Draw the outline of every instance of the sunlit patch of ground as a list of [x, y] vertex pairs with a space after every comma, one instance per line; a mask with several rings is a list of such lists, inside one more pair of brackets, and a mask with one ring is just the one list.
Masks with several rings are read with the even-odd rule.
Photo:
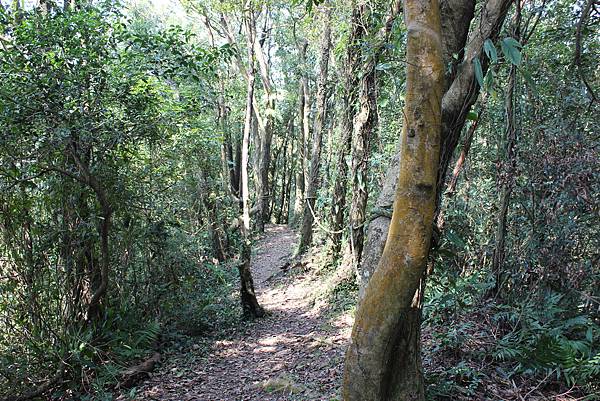
[[268, 316], [245, 324], [228, 333], [227, 337], [214, 338], [204, 347], [193, 347], [185, 360], [190, 365], [185, 370], [181, 365], [181, 358], [171, 364], [167, 363], [149, 380], [141, 385], [136, 396], [136, 400], [151, 400], [262, 401], [287, 400], [328, 401], [338, 399], [341, 381], [343, 357], [348, 341], [352, 324], [351, 312], [343, 310], [333, 315], [329, 313], [323, 300], [316, 302], [315, 289], [323, 287], [325, 278], [306, 272], [293, 271], [283, 275], [281, 268], [294, 251], [297, 240], [296, 234], [285, 226], [268, 226], [264, 237], [259, 241], [254, 251], [252, 268], [259, 301], [269, 312]]

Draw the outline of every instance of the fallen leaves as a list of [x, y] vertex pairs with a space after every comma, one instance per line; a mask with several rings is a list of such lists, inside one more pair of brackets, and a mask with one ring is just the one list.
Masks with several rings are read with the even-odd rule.
[[173, 357], [165, 366], [138, 389], [136, 400], [191, 401], [292, 401], [300, 400], [328, 401], [337, 399], [341, 381], [343, 356], [349, 336], [353, 318], [343, 315], [332, 320], [323, 313], [323, 308], [315, 308], [311, 294], [317, 284], [307, 275], [291, 271], [281, 274], [281, 266], [288, 260], [296, 242], [296, 235], [285, 226], [269, 226], [265, 237], [259, 241], [252, 263], [252, 268], [260, 304], [271, 312], [267, 317], [250, 322], [227, 332], [226, 336], [212, 338], [208, 348], [194, 344], [181, 354]]

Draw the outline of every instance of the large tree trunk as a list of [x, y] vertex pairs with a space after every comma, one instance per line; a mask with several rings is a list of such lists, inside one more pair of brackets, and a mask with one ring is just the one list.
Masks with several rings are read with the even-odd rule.
[[307, 183], [305, 202], [298, 252], [303, 253], [310, 246], [312, 239], [316, 197], [319, 184], [319, 176], [321, 152], [323, 132], [325, 128], [326, 115], [327, 111], [327, 80], [331, 42], [331, 34], [330, 19], [331, 9], [327, 6], [323, 11], [323, 28], [321, 50], [320, 71], [317, 86], [316, 103], [317, 111], [313, 134], [311, 160], [309, 176]]
[[368, 285], [357, 312], [350, 345], [347, 352], [343, 388], [344, 401], [424, 400], [424, 388], [418, 347], [420, 315], [418, 302], [420, 298], [418, 290], [426, 269], [436, 203], [436, 186], [441, 137], [441, 107], [444, 73], [442, 57], [440, 12], [437, 0], [405, 0], [404, 12], [407, 29], [407, 62], [406, 101], [400, 151], [400, 172], [396, 191], [393, 215], [385, 248], [378, 267]]
[[[442, 146], [439, 164], [436, 202], [438, 210], [441, 200], [441, 194], [447, 170], [470, 108], [475, 103], [479, 91], [472, 64], [472, 60], [477, 57], [481, 60], [484, 74], [488, 69], [488, 61], [482, 50], [485, 39], [495, 40], [501, 28], [512, 0], [488, 0], [482, 7], [479, 24], [474, 28], [467, 44], [467, 35], [474, 12], [475, 2], [471, 0], [442, 0], [440, 5], [442, 18], [442, 43], [444, 64], [452, 66], [446, 76], [445, 92], [442, 101]], [[385, 176], [383, 188], [375, 205], [383, 210], [377, 209], [374, 217], [369, 224], [364, 254], [360, 268], [360, 287], [359, 294], [363, 292], [368, 280], [376, 269], [387, 238], [389, 219], [385, 210], [391, 208], [393, 200], [393, 192], [399, 172], [400, 158], [393, 158]], [[453, 54], [462, 55], [462, 62], [453, 61]]]

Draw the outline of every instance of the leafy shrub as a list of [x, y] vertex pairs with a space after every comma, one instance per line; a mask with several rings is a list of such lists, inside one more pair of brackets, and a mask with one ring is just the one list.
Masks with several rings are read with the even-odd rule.
[[494, 353], [496, 359], [515, 363], [512, 374], [543, 375], [555, 375], [557, 380], [562, 380], [568, 386], [578, 385], [591, 386], [600, 378], [600, 327], [585, 314], [577, 312], [577, 308], [567, 302], [564, 295], [550, 292], [538, 301], [531, 299], [516, 308], [507, 306], [495, 317], [509, 323], [514, 328], [501, 338]]

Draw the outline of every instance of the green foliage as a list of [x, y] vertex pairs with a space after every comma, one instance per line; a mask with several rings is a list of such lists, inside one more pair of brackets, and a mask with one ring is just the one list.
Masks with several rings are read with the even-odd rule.
[[600, 377], [600, 328], [589, 316], [576, 312], [576, 306], [565, 303], [563, 294], [549, 293], [540, 300], [531, 299], [516, 308], [505, 307], [496, 317], [509, 323], [514, 328], [499, 340], [494, 357], [504, 361], [511, 361], [516, 363], [510, 374], [532, 374], [555, 375], [556, 379], [564, 381], [567, 386], [581, 385], [594, 387], [593, 383], [597, 382]]
[[481, 63], [479, 59], [480, 58], [474, 58], [473, 61], [473, 66], [475, 73], [476, 78], [481, 88], [484, 86], [484, 77]]
[[458, 396], [467, 399], [477, 396], [477, 390], [486, 375], [479, 370], [470, 366], [463, 362], [459, 362], [457, 365], [438, 373], [438, 372], [428, 375], [426, 380], [428, 385], [427, 400], [439, 400], [454, 399]]
[[498, 60], [497, 52], [495, 47], [493, 43], [490, 39], [486, 39], [484, 43], [484, 51], [485, 53], [492, 63], [496, 63]]
[[521, 64], [522, 57], [521, 53], [519, 49], [522, 47], [519, 42], [515, 39], [511, 37], [506, 37], [501, 42], [501, 48], [504, 55], [506, 59], [510, 61], [513, 65], [518, 66]]
[[[56, 396], [109, 397], [110, 389], [117, 384], [124, 367], [147, 356], [160, 336], [174, 329], [196, 335], [226, 322], [238, 311], [230, 299], [234, 280], [231, 265], [214, 265], [211, 235], [206, 234], [212, 219], [229, 219], [233, 212], [217, 180], [222, 133], [215, 130], [213, 113], [207, 107], [214, 103], [213, 80], [220, 66], [234, 54], [231, 47], [203, 48], [191, 34], [175, 27], [165, 30], [144, 30], [127, 22], [118, 7], [107, 3], [70, 10], [53, 8], [51, 12], [23, 11], [18, 20], [0, 8], [4, 34], [0, 61], [0, 289], [0, 395], [17, 394], [55, 373], [43, 369], [45, 365], [60, 368], [70, 385], [57, 389]], [[98, 286], [100, 261], [104, 251], [101, 240], [105, 208], [111, 209], [108, 236], [108, 291], [102, 301], [101, 315], [95, 320], [87, 319], [87, 303]], [[212, 209], [205, 203], [206, 189], [214, 193]]]

